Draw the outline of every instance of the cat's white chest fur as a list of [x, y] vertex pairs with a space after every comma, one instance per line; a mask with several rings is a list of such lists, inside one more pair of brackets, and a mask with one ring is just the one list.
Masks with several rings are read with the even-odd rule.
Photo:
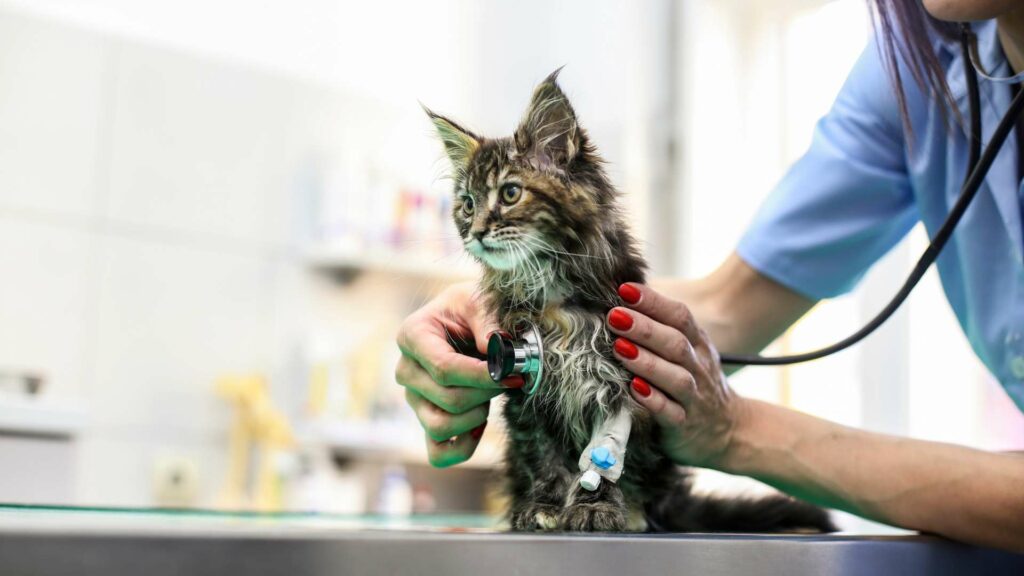
[[609, 416], [616, 408], [615, 402], [622, 399], [629, 375], [616, 361], [608, 356], [613, 338], [606, 328], [603, 315], [580, 309], [549, 305], [542, 312], [538, 321], [545, 345], [545, 376], [541, 394], [544, 400], [557, 403], [571, 436], [584, 444], [590, 439], [592, 422], [585, 417], [589, 413], [601, 419]]

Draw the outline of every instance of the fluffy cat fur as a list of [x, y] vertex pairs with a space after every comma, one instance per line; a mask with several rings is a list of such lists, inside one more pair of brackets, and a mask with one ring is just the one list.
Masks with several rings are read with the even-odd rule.
[[[644, 282], [646, 264], [624, 221], [616, 191], [605, 174], [602, 162], [557, 81], [557, 70], [538, 86], [514, 136], [500, 139], [481, 138], [449, 119], [427, 110], [452, 162], [454, 187], [453, 218], [466, 249], [484, 266], [480, 289], [503, 330], [512, 331], [525, 319], [539, 326], [545, 343], [545, 378], [534, 395], [510, 390], [504, 410], [509, 433], [506, 461], [510, 501], [509, 520], [513, 530], [622, 531], [626, 530], [767, 532], [799, 530], [830, 531], [834, 529], [824, 510], [782, 495], [754, 499], [716, 498], [692, 494], [688, 473], [671, 462], [659, 449], [659, 433], [650, 415], [632, 399], [627, 389], [631, 376], [612, 357], [613, 336], [605, 327], [605, 313], [620, 304], [616, 287], [625, 282]], [[605, 480], [594, 493], [579, 488], [578, 460], [596, 425], [624, 406], [629, 408], [634, 419], [622, 476], [616, 484]]]

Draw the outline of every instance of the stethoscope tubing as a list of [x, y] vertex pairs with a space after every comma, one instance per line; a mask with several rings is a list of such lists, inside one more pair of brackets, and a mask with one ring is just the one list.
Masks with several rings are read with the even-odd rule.
[[[936, 260], [979, 190], [995, 159], [1024, 109], [1024, 89], [1018, 92], [996, 129], [990, 141], [981, 153], [982, 132], [977, 70], [972, 48], [974, 37], [969, 25], [965, 24], [962, 28], [961, 45], [964, 57], [970, 109], [970, 152], [967, 175], [961, 189], [959, 198], [898, 292], [874, 318], [853, 334], [833, 344], [813, 351], [797, 354], [771, 357], [723, 353], [720, 357], [721, 364], [773, 366], [795, 364], [819, 359], [841, 351], [857, 343], [880, 327], [904, 302], [929, 268]], [[1012, 81], [1011, 77], [1001, 81]]]

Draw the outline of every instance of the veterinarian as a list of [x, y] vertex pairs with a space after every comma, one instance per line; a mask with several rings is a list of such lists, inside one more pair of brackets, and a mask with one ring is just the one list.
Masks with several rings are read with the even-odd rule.
[[[651, 286], [625, 284], [618, 289], [624, 305], [608, 312], [609, 328], [621, 337], [614, 354], [635, 377], [630, 384], [635, 400], [652, 412], [662, 429], [664, 449], [676, 462], [754, 477], [799, 497], [893, 525], [941, 535], [974, 544], [1024, 551], [1024, 455], [987, 452], [946, 444], [892, 437], [849, 428], [778, 406], [737, 396], [730, 388], [716, 350], [751, 354], [766, 346], [821, 300], [850, 291], [870, 267], [919, 221], [934, 235], [959, 195], [970, 153], [965, 60], [950, 23], [972, 21], [982, 75], [1007, 78], [1024, 72], [1024, 5], [1018, 0], [875, 0], [877, 37], [856, 64], [832, 108], [818, 126], [810, 149], [790, 170], [760, 210], [735, 251], [711, 276], [695, 281], [660, 281]], [[1024, 410], [1024, 159], [1024, 128], [1018, 126], [996, 158], [983, 186], [937, 263], [945, 292], [975, 352]], [[404, 353], [395, 374], [428, 435], [430, 461], [439, 467], [460, 463], [471, 456], [486, 425], [489, 400], [503, 391], [489, 379], [484, 362], [455, 352], [446, 339], [446, 332], [473, 337], [482, 352], [493, 326], [474, 297], [472, 285], [455, 285], [406, 320], [398, 337]], [[1019, 86], [983, 78], [980, 84], [983, 142], [987, 142]], [[523, 384], [512, 378], [502, 383], [506, 388]]]

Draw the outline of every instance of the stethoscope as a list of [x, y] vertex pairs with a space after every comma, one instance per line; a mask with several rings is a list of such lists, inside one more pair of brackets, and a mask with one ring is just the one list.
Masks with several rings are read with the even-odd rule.
[[[1024, 109], [1024, 88], [1018, 91], [983, 152], [981, 148], [982, 132], [978, 75], [992, 82], [1010, 84], [1024, 82], [1024, 72], [1010, 77], [993, 77], [985, 70], [977, 53], [977, 40], [969, 24], [961, 24], [960, 44], [963, 56], [970, 111], [970, 146], [968, 167], [959, 198], [900, 289], [881, 311], [861, 329], [834, 344], [809, 352], [791, 355], [768, 357], [757, 355], [720, 354], [721, 364], [738, 365], [788, 365], [819, 359], [839, 352], [857, 343], [880, 327], [905, 301], [930, 266], [935, 262], [979, 190], [995, 159]], [[515, 336], [506, 332], [495, 332], [490, 335], [488, 346], [488, 365], [491, 378], [496, 382], [514, 374], [522, 374], [526, 382], [524, 389], [530, 395], [536, 390], [542, 376], [543, 354], [540, 333], [535, 325], [529, 324], [522, 327]]]
[[489, 375], [494, 382], [499, 382], [512, 375], [521, 375], [524, 379], [523, 391], [529, 395], [536, 391], [543, 375], [543, 345], [540, 331], [534, 323], [526, 322], [519, 327], [516, 336], [501, 330], [492, 332], [489, 336], [487, 350], [487, 362]]

